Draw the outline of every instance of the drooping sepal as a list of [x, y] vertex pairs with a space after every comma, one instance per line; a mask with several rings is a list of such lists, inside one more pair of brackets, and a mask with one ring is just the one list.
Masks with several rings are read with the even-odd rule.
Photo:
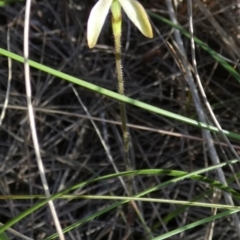
[[138, 1], [134, 0], [118, 0], [120, 3], [125, 12], [129, 18], [134, 24], [142, 33], [144, 35], [147, 37], [152, 38], [153, 36], [152, 28], [147, 14], [145, 10], [141, 4]]
[[92, 9], [88, 20], [87, 29], [87, 39], [89, 48], [93, 48], [95, 46], [104, 23], [110, 8], [113, 0], [99, 0]]

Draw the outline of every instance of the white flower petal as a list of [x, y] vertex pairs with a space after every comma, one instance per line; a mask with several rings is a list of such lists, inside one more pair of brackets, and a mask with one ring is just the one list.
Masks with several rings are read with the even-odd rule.
[[125, 12], [130, 19], [141, 32], [147, 37], [152, 38], [153, 36], [152, 28], [150, 23], [146, 12], [142, 5], [137, 1], [135, 0], [118, 0], [120, 3]]
[[87, 39], [89, 48], [93, 48], [96, 44], [98, 38], [104, 23], [107, 15], [111, 6], [113, 0], [99, 0], [92, 9], [88, 20], [87, 29]]

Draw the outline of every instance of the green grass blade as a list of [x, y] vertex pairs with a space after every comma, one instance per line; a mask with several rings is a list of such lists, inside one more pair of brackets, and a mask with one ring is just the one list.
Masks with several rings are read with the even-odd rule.
[[0, 240], [10, 240], [7, 235], [3, 232], [4, 233], [0, 233]]
[[[33, 61], [29, 60], [29, 64], [30, 66], [42, 71], [60, 78], [70, 82], [78, 85], [87, 89], [109, 97], [135, 106], [154, 113], [185, 123], [199, 128], [206, 129], [213, 132], [218, 132], [217, 128], [197, 121], [177, 114], [173, 113], [140, 101], [119, 94], [109, 90], [90, 83], [81, 79], [77, 78], [61, 72]], [[24, 63], [24, 58], [18, 55], [8, 51], [0, 48], [0, 54], [13, 59], [20, 62]], [[228, 136], [228, 138], [234, 139], [240, 141], [240, 135], [223, 129], [223, 133]]]
[[[8, 4], [21, 2], [24, 0], [7, 0], [5, 1], [0, 1], [0, 7], [3, 7]], [[1, 240], [1, 237], [0, 239]]]

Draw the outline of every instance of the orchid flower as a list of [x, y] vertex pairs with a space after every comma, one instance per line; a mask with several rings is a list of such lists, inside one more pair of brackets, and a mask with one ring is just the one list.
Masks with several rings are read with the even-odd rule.
[[[89, 48], [93, 48], [95, 46], [102, 28], [108, 13], [111, 8], [112, 13], [114, 18], [114, 9], [113, 4], [117, 5], [121, 8], [122, 7], [126, 14], [129, 18], [142, 33], [144, 36], [151, 38], [153, 37], [152, 28], [150, 23], [146, 12], [143, 7], [138, 1], [134, 0], [99, 0], [92, 9], [88, 21], [87, 32], [87, 36], [88, 44]], [[113, 18], [113, 22], [118, 19]], [[121, 18], [121, 13], [120, 16]]]

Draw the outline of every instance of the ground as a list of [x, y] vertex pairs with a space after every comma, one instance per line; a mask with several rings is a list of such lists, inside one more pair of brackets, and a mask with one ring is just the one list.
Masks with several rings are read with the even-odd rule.
[[[51, 194], [85, 181], [109, 174], [125, 171], [123, 157], [121, 125], [118, 102], [109, 98], [35, 69], [31, 68], [32, 103], [34, 107], [38, 138], [43, 162]], [[86, 37], [86, 29], [89, 13], [95, 1], [42, 0], [44, 1], [32, 1], [30, 20], [30, 59], [60, 71], [117, 92], [114, 56], [114, 43], [111, 31], [110, 20], [106, 22], [95, 49], [88, 49]], [[197, 74], [192, 67], [192, 57], [190, 39], [181, 32], [181, 36], [185, 51], [182, 56], [175, 36], [173, 27], [149, 14], [155, 34], [153, 39], [146, 39], [124, 15], [122, 40], [123, 56], [122, 55], [126, 95], [133, 98], [163, 109], [199, 121], [199, 111], [196, 107], [183, 64], [186, 59], [196, 87]], [[132, 169], [160, 169], [192, 172], [208, 166], [214, 165], [202, 130], [178, 120], [144, 110], [127, 104], [127, 113], [132, 146]], [[0, 158], [1, 196], [12, 195], [44, 195], [32, 140], [28, 117], [23, 64], [13, 60], [11, 69], [7, 57], [1, 56], [0, 107], [3, 108], [9, 82], [8, 78], [12, 73], [9, 100], [5, 115], [0, 121]], [[240, 55], [239, 32], [239, 9], [234, 1], [200, 1], [194, 1], [193, 9], [194, 35], [219, 54], [238, 72]], [[209, 102], [222, 128], [239, 134], [239, 100], [240, 88], [239, 79], [210, 54], [196, 43], [197, 70]], [[146, 225], [154, 238], [172, 230], [212, 215], [212, 208], [190, 207], [176, 213], [175, 209], [180, 209], [182, 205], [150, 202], [137, 202], [143, 220], [133, 211], [131, 221], [131, 235], [128, 239], [151, 239]], [[129, 223], [127, 206], [123, 205], [82, 224], [65, 234], [66, 239], [124, 239]], [[10, 4], [0, 9], [0, 23], [1, 48], [8, 49], [16, 54], [23, 55], [23, 39], [25, 2]], [[89, 199], [59, 199], [54, 202], [62, 228], [67, 227], [117, 202], [117, 200]], [[201, 197], [199, 201], [211, 203], [215, 200], [208, 184], [200, 181], [186, 179], [148, 194], [144, 197], [171, 200], [192, 200], [196, 197]], [[46, 204], [11, 227], [17, 231], [32, 239], [43, 239], [57, 232], [49, 209]], [[95, 182], [76, 189], [71, 194], [102, 196], [127, 196], [119, 177]], [[6, 199], [0, 200], [1, 211], [0, 222], [5, 223], [40, 201], [37, 197], [33, 199], [29, 198], [16, 200]], [[145, 174], [134, 176], [133, 192], [136, 194], [173, 178], [167, 174], [150, 176]], [[232, 218], [230, 215], [215, 222], [212, 239], [238, 239]], [[236, 158], [220, 134], [213, 134], [212, 138], [221, 163]], [[207, 239], [210, 222], [167, 239]], [[169, 9], [165, 1], [152, 1], [140, 1], [148, 10], [170, 20]], [[189, 14], [186, 0], [176, 4], [174, 11], [180, 25], [189, 32]], [[201, 96], [200, 98], [207, 123], [215, 125]], [[224, 173], [227, 179], [233, 175], [229, 167], [224, 167]], [[230, 139], [236, 151], [240, 149], [239, 141]], [[219, 180], [216, 172], [207, 172], [206, 176]], [[9, 232], [10, 239], [23, 239]], [[232, 189], [239, 189], [237, 183], [233, 182]], [[225, 203], [224, 198], [220, 196], [218, 203]], [[239, 166], [235, 165], [233, 171], [237, 174]], [[177, 214], [170, 217], [169, 213]], [[235, 200], [236, 206], [240, 202]]]

